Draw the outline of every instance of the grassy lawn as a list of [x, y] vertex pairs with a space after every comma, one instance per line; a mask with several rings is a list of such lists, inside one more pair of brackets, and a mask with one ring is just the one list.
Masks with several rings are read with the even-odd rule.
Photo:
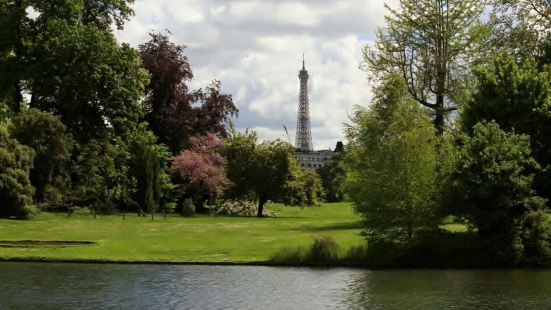
[[95, 220], [89, 215], [75, 215], [71, 217], [61, 214], [42, 213], [30, 221], [0, 220], [0, 240], [93, 241], [98, 244], [69, 247], [32, 247], [26, 248], [0, 247], [0, 257], [7, 258], [22, 257], [65, 259], [152, 260], [203, 262], [254, 262], [268, 260], [273, 253], [283, 247], [305, 246], [311, 244], [314, 237], [324, 235], [333, 237], [344, 251], [351, 246], [360, 245], [363, 241], [359, 233], [361, 229], [358, 216], [353, 213], [350, 203], [325, 204], [321, 207], [299, 209], [273, 204], [268, 209], [277, 210], [279, 218], [247, 218], [198, 216], [191, 218], [172, 216], [165, 219], [158, 217], [153, 221], [148, 218], [139, 218], [133, 214], [127, 214], [124, 221], [121, 216], [98, 216]]

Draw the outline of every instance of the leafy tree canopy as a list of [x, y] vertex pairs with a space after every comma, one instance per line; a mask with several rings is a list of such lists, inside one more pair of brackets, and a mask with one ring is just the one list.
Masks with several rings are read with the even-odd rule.
[[479, 18], [485, 6], [485, 1], [473, 0], [401, 0], [399, 9], [394, 10], [387, 6], [390, 13], [385, 18], [387, 26], [378, 32], [375, 44], [364, 48], [364, 67], [377, 79], [381, 79], [391, 72], [399, 73], [405, 81], [410, 94], [416, 101], [434, 112], [434, 123], [439, 132], [443, 133], [446, 115], [457, 108], [468, 97], [469, 85], [469, 66], [485, 33], [476, 30], [479, 23]]
[[215, 80], [204, 89], [190, 91], [186, 83], [192, 79], [193, 75], [187, 58], [183, 53], [185, 47], [170, 42], [168, 37], [161, 34], [151, 34], [151, 41], [140, 45], [140, 52], [144, 66], [151, 75], [151, 80], [146, 89], [146, 99], [143, 104], [147, 112], [146, 117], [150, 125], [151, 130], [158, 136], [161, 142], [168, 145], [173, 154], [178, 154], [181, 150], [191, 146], [190, 137], [205, 136], [211, 133], [223, 137], [227, 136], [227, 125], [232, 116], [237, 116], [238, 110], [234, 104], [230, 95], [222, 93], [220, 82]]
[[403, 79], [397, 75], [389, 75], [383, 85], [377, 89], [375, 100], [370, 110], [358, 108], [352, 120], [353, 124], [348, 128], [349, 150], [345, 161], [347, 170], [347, 192], [355, 203], [356, 209], [364, 218], [367, 228], [366, 235], [371, 238], [393, 242], [397, 240], [411, 240], [423, 229], [434, 229], [437, 225], [438, 213], [436, 179], [436, 138], [435, 131], [427, 115], [410, 97]]
[[5, 124], [0, 123], [0, 216], [5, 217], [30, 218], [35, 211], [32, 205], [32, 198], [34, 191], [29, 178], [30, 170], [32, 168], [34, 153], [31, 148], [21, 145], [14, 139], [10, 138], [8, 130]]

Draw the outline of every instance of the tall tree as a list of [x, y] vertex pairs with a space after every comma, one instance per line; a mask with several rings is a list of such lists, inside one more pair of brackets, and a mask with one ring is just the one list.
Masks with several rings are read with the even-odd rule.
[[143, 113], [139, 100], [142, 96], [147, 79], [147, 73], [141, 66], [139, 57], [136, 51], [126, 44], [119, 46], [112, 33], [102, 31], [94, 26], [71, 25], [64, 21], [56, 20], [50, 22], [35, 40], [36, 47], [34, 57], [37, 63], [31, 68], [32, 78], [27, 83], [31, 97], [29, 106], [61, 116], [63, 122], [80, 142], [101, 136], [106, 129], [113, 128], [119, 133], [128, 132], [136, 126]]
[[220, 82], [215, 80], [204, 89], [190, 91], [186, 84], [194, 78], [187, 58], [183, 53], [185, 47], [172, 43], [167, 36], [160, 34], [151, 34], [151, 40], [139, 46], [144, 67], [150, 72], [151, 80], [146, 89], [146, 98], [143, 104], [147, 112], [146, 118], [153, 132], [159, 137], [161, 142], [169, 146], [173, 154], [177, 154], [183, 149], [191, 146], [190, 137], [203, 136], [212, 133], [222, 137], [227, 137], [227, 124], [232, 116], [237, 116], [238, 110], [234, 104], [230, 95], [222, 93]]
[[461, 117], [463, 131], [471, 132], [474, 125], [479, 122], [486, 121], [495, 121], [502, 130], [525, 134], [530, 136], [531, 149], [534, 157], [543, 168], [536, 176], [536, 186], [540, 195], [551, 200], [551, 142], [549, 138], [551, 134], [551, 64], [540, 65], [533, 59], [518, 65], [515, 57], [508, 55], [497, 55], [492, 60], [491, 64], [477, 68], [476, 73], [478, 84], [472, 99], [465, 107]]
[[453, 202], [455, 214], [466, 218], [477, 230], [480, 237], [488, 243], [492, 250], [492, 255], [497, 256], [496, 260], [515, 264], [521, 262], [541, 263], [551, 255], [549, 227], [545, 227], [546, 218], [543, 212], [545, 200], [537, 195], [533, 188], [534, 172], [540, 168], [531, 155], [529, 136], [502, 131], [496, 122], [481, 122], [473, 126], [471, 135], [465, 134], [459, 138], [459, 154], [452, 176]]
[[517, 60], [520, 61], [533, 57], [541, 57], [545, 52], [545, 47], [547, 43], [551, 38], [551, 3], [547, 0], [494, 0], [494, 8], [488, 23], [491, 28], [490, 35], [488, 39], [487, 45], [500, 52], [514, 55]]
[[480, 16], [485, 6], [485, 1], [475, 0], [400, 0], [400, 9], [394, 10], [387, 6], [389, 13], [386, 17], [386, 27], [378, 32], [375, 44], [364, 48], [364, 68], [372, 74], [375, 79], [383, 78], [388, 72], [398, 72], [406, 82], [410, 94], [416, 101], [434, 112], [434, 124], [439, 132], [443, 133], [446, 116], [464, 102], [469, 90], [469, 66], [482, 32], [475, 31]]
[[344, 147], [343, 143], [339, 141], [337, 144], [331, 159], [325, 162], [323, 167], [318, 170], [319, 175], [320, 175], [325, 193], [325, 201], [332, 202], [342, 201], [344, 198], [344, 192], [341, 185], [342, 185], [345, 179], [345, 173], [343, 163], [345, 156]]
[[69, 171], [71, 163], [71, 153], [73, 142], [71, 135], [66, 132], [66, 126], [60, 122], [59, 117], [34, 109], [29, 109], [19, 114], [12, 119], [10, 130], [11, 136], [21, 143], [33, 149], [35, 154], [33, 167], [30, 172], [30, 177], [32, 185], [36, 188], [35, 195], [36, 202], [59, 203], [63, 200], [63, 196], [67, 194], [67, 190], [69, 186]]
[[425, 112], [408, 94], [406, 85], [400, 76], [390, 75], [382, 86], [377, 89], [375, 100], [370, 110], [358, 109], [355, 114], [352, 125], [348, 128], [349, 148], [346, 160], [347, 179], [346, 186], [349, 195], [355, 203], [356, 210], [363, 216], [367, 228], [366, 236], [372, 240], [393, 242], [397, 240], [404, 241], [412, 240], [422, 230], [436, 228], [438, 224], [436, 175], [436, 135], [435, 130]]
[[[134, 0], [89, 0], [67, 1], [31, 0], [0, 0], [0, 39], [3, 43], [0, 47], [0, 98], [6, 98], [13, 112], [18, 113], [23, 102], [23, 93], [33, 94], [33, 79], [49, 75], [52, 79], [50, 68], [42, 65], [35, 57], [40, 56], [44, 59], [53, 59], [57, 55], [49, 55], [42, 45], [37, 42], [38, 38], [58, 27], [63, 26], [76, 27], [91, 27], [103, 33], [112, 33], [111, 25], [115, 23], [120, 30], [125, 20], [132, 14], [130, 5]], [[66, 62], [58, 60], [57, 68], [63, 72], [69, 72], [75, 59], [62, 59]], [[63, 48], [67, 42], [60, 42], [58, 48]], [[34, 12], [36, 16], [29, 16], [29, 11]], [[58, 29], [63, 33], [69, 29]], [[91, 31], [87, 28], [84, 32]]]
[[199, 212], [204, 211], [203, 205], [204, 199], [221, 193], [224, 188], [230, 184], [225, 174], [224, 167], [225, 162], [223, 157], [218, 153], [222, 145], [220, 139], [213, 134], [208, 135], [200, 137], [195, 137], [191, 139], [192, 146], [190, 150], [185, 150], [179, 155], [172, 158], [172, 168], [179, 176], [183, 182], [183, 188], [185, 195], [192, 198]]
[[257, 144], [256, 132], [247, 132], [243, 134], [233, 132], [227, 140], [222, 153], [226, 160], [226, 173], [231, 185], [226, 193], [229, 197], [244, 198], [254, 198], [258, 203], [258, 209], [257, 216], [262, 217], [265, 203], [269, 200], [276, 200], [284, 198], [286, 191], [286, 185], [299, 177], [294, 173], [300, 171], [299, 165], [297, 160], [294, 156], [294, 149], [290, 144], [279, 141], [268, 141]]
[[136, 204], [138, 215], [144, 215], [143, 209], [150, 211], [153, 219], [154, 214], [160, 207], [165, 208], [170, 199], [172, 188], [168, 171], [168, 164], [170, 156], [170, 152], [166, 146], [157, 144], [157, 138], [151, 131], [147, 130], [147, 124], [143, 123], [130, 133], [128, 145], [130, 155], [129, 164], [129, 175], [135, 179], [136, 183], [136, 191], [132, 196], [133, 200]]
[[32, 168], [34, 153], [31, 148], [22, 145], [10, 137], [6, 124], [0, 123], [0, 217], [6, 217], [29, 218], [33, 215], [34, 211], [32, 196], [34, 191], [29, 178], [30, 170]]

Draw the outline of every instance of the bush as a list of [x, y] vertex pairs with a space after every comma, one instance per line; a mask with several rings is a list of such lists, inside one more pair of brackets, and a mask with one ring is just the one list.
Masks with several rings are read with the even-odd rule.
[[304, 265], [306, 261], [306, 254], [307, 250], [303, 247], [283, 247], [274, 253], [271, 258], [270, 261], [275, 264], [280, 265], [284, 265], [297, 266]]
[[15, 140], [10, 138], [6, 126], [0, 124], [0, 216], [27, 219], [31, 218], [36, 211], [35, 207], [32, 204], [32, 198], [34, 191], [29, 178], [30, 170], [32, 168], [34, 153], [32, 149], [20, 144]]
[[[231, 216], [248, 217], [252, 217], [257, 216], [257, 206], [255, 202], [247, 200], [224, 200], [219, 203], [215, 205], [209, 207], [211, 214], [216, 215]], [[277, 217], [277, 212], [270, 210], [264, 210], [264, 217]]]
[[338, 253], [339, 247], [332, 237], [325, 236], [320, 237], [316, 237], [313, 244], [309, 247], [285, 247], [280, 249], [272, 255], [271, 262], [282, 265], [292, 265], [296, 266], [298, 265], [321, 266], [334, 265], [338, 263]]
[[183, 203], [182, 211], [182, 215], [185, 216], [191, 216], [195, 215], [196, 211], [195, 207], [191, 198], [186, 198]]
[[497, 123], [479, 123], [474, 126], [472, 136], [465, 134], [460, 137], [459, 155], [451, 177], [453, 211], [458, 215], [466, 218], [474, 227], [482, 239], [490, 241], [494, 251], [509, 259], [511, 264], [532, 263], [549, 255], [549, 230], [544, 224], [545, 218], [543, 211], [545, 200], [537, 195], [533, 187], [534, 175], [540, 169], [537, 163], [531, 156], [529, 136], [502, 131]]
[[338, 245], [332, 237], [325, 236], [315, 238], [313, 243], [309, 250], [308, 260], [315, 265], [324, 265], [332, 263], [336, 261], [338, 257]]
[[70, 204], [81, 207], [90, 207], [94, 213], [109, 214], [116, 212], [119, 206], [132, 205], [137, 205], [133, 202], [132, 197], [136, 190], [136, 179], [129, 176], [128, 160], [129, 156], [126, 146], [121, 140], [110, 136], [106, 136], [101, 139], [92, 140], [85, 144], [77, 145], [76, 150], [77, 154], [73, 171], [73, 182], [74, 186], [72, 196], [67, 199]]
[[66, 128], [58, 117], [46, 112], [42, 112], [36, 109], [29, 109], [19, 114], [12, 119], [12, 123], [10, 127], [10, 135], [22, 144], [34, 149], [35, 154], [33, 167], [30, 171], [30, 179], [32, 184], [35, 188], [35, 200], [38, 202], [44, 202], [47, 204], [60, 204], [69, 190], [69, 170], [71, 162], [71, 154], [73, 143], [71, 135], [66, 132]]

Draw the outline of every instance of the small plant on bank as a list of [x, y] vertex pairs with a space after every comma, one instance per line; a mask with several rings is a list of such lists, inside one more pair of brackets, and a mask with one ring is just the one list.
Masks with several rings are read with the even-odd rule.
[[315, 237], [313, 244], [308, 247], [285, 247], [280, 249], [272, 255], [271, 260], [272, 263], [283, 265], [294, 265], [323, 266], [333, 265], [337, 263], [339, 257], [338, 256], [339, 246], [333, 238], [328, 236]]
[[315, 238], [313, 243], [309, 250], [308, 260], [314, 265], [327, 265], [332, 263], [336, 261], [338, 257], [338, 252], [339, 246], [332, 237], [325, 236]]

